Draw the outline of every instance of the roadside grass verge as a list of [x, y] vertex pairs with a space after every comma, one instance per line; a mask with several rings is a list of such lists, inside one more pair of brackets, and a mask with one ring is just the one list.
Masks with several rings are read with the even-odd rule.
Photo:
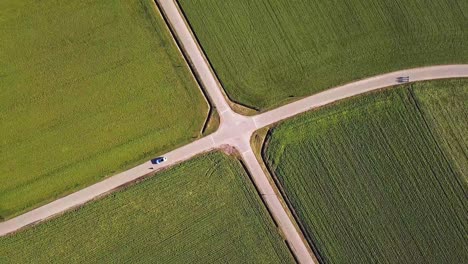
[[28, 1], [5, 0], [0, 3], [0, 94], [0, 219], [7, 219], [112, 175], [199, 137], [208, 109], [206, 101], [173, 42], [169, 33], [153, 2], [149, 0], [111, 1]]
[[[458, 167], [466, 168], [467, 158], [463, 159], [461, 150], [467, 149], [463, 127], [468, 121], [466, 104], [467, 80], [451, 80], [416, 84], [373, 93], [343, 101], [297, 117], [282, 123], [272, 131], [263, 157], [280, 184], [299, 219], [309, 241], [326, 263], [465, 263], [468, 259], [467, 246], [468, 214], [467, 183], [461, 169], [457, 169], [456, 162], [461, 163]], [[457, 141], [457, 150], [441, 146], [441, 138], [448, 141], [447, 146]], [[426, 115], [432, 117], [428, 126]]]
[[9, 263], [51, 263], [127, 262], [150, 263], [155, 261], [163, 263], [293, 263], [294, 261], [285, 243], [281, 238], [246, 173], [237, 159], [216, 152], [201, 156], [125, 189], [114, 193], [54, 219], [0, 239], [0, 255]]
[[428, 125], [431, 127], [434, 135], [438, 140], [439, 144], [444, 150], [445, 156], [449, 159], [457, 173], [464, 177], [464, 184], [468, 184], [468, 87], [468, 79], [455, 79], [451, 80], [435, 81], [413, 84], [412, 89], [418, 106], [422, 112]]
[[404, 69], [429, 65], [468, 63], [468, 48], [467, 0], [444, 0], [436, 1], [414, 0], [363, 0], [341, 1], [309, 0], [274, 0], [260, 1], [242, 0], [230, 1], [208, 0], [178, 0], [206, 54], [230, 98], [234, 101], [261, 111], [322, 91], [328, 88], [378, 74]]
[[210, 111], [207, 119], [202, 131], [202, 135], [205, 136], [215, 132], [219, 127], [220, 123], [220, 117], [218, 112], [216, 108], [213, 107]]

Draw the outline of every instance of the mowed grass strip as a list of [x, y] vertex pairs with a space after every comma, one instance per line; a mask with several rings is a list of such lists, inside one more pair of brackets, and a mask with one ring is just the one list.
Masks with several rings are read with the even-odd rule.
[[231, 1], [211, 0], [178, 0], [202, 46], [231, 99], [259, 110], [265, 110], [299, 97], [310, 95], [334, 86], [366, 77], [397, 70], [428, 65], [460, 63], [468, 63], [468, 50], [466, 46], [468, 39], [468, 3], [464, 0], [441, 0], [437, 1], [415, 0], [363, 0], [341, 1], [315, 0], [266, 0], [262, 1], [242, 0]]
[[240, 162], [233, 158], [219, 153], [211, 153], [187, 162], [128, 188], [86, 205], [79, 209], [34, 227], [0, 239], [0, 260], [10, 263], [95, 263], [99, 262], [146, 263], [293, 263], [294, 261], [285, 243], [281, 238]]
[[[418, 108], [408, 87], [400, 87], [347, 100], [285, 122], [272, 131], [265, 153], [266, 162], [278, 179], [305, 229], [308, 239], [315, 247], [325, 263], [466, 263], [468, 259], [468, 208], [466, 175], [455, 169], [452, 160], [446, 158], [450, 150], [439, 147], [439, 139]], [[447, 98], [452, 92], [442, 92], [443, 96], [433, 100], [441, 104], [430, 108], [444, 107], [432, 114], [439, 117], [433, 119], [443, 128], [457, 130], [465, 126], [444, 119], [440, 112], [452, 113], [464, 123], [468, 122], [464, 107], [451, 107], [463, 105], [461, 96]], [[417, 93], [434, 93], [430, 87], [437, 84], [416, 84]], [[451, 89], [457, 82], [447, 86], [437, 83], [438, 89]], [[466, 94], [468, 85], [464, 80], [462, 91]], [[466, 150], [467, 144], [459, 141], [462, 149]], [[465, 167], [467, 160], [458, 159]], [[465, 136], [466, 130], [459, 135]], [[452, 103], [442, 104], [446, 100]]]
[[431, 128], [441, 147], [445, 150], [446, 158], [451, 161], [455, 170], [464, 177], [464, 184], [468, 184], [468, 87], [468, 79], [456, 79], [452, 80], [447, 80], [418, 83], [412, 85], [412, 90], [415, 96], [417, 105], [423, 113], [426, 121]]
[[0, 4], [0, 126], [0, 219], [13, 216], [95, 182], [107, 176], [131, 167], [159, 153], [163, 153], [198, 137], [208, 110], [207, 104], [175, 46], [166, 27], [153, 2], [149, 0], [116, 1], [112, 0], [94, 1], [28, 1], [4, 0]]

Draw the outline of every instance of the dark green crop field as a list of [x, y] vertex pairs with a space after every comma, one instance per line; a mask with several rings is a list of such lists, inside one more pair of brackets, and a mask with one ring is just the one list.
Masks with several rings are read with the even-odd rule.
[[135, 185], [52, 220], [10, 236], [0, 238], [0, 262], [13, 263], [214, 263], [294, 263], [286, 244], [282, 240], [246, 173], [239, 162], [233, 158], [217, 153], [211, 153], [204, 156], [196, 158]]
[[330, 87], [386, 72], [428, 65], [462, 63], [468, 63], [468, 50], [466, 46], [468, 39], [468, 0], [440, 0], [436, 1], [416, 0], [363, 0], [341, 1], [317, 0], [265, 0], [261, 1], [243, 0], [228, 1], [216, 0], [178, 0], [202, 46], [231, 99], [260, 110], [268, 109], [291, 100], [318, 92]]
[[347, 100], [298, 117], [281, 124], [273, 130], [264, 154], [267, 163], [278, 180], [302, 224], [310, 241], [316, 248], [325, 263], [468, 263], [468, 183], [466, 179], [467, 160], [466, 156], [468, 145], [466, 139], [468, 80], [455, 80], [421, 83], [370, 94]]
[[153, 2], [149, 0], [56, 1], [2, 0], [0, 5], [0, 219], [8, 218], [130, 167], [158, 153], [165, 152], [198, 136], [204, 122], [208, 109], [205, 99], [190, 74]]

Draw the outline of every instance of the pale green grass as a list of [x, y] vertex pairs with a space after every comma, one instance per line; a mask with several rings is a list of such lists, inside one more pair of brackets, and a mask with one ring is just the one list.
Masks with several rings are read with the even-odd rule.
[[162, 19], [157, 12], [154, 3], [149, 0], [106, 0], [62, 1], [2, 0], [0, 7], [0, 218], [8, 218], [87, 185], [150, 158], [154, 155], [165, 152], [198, 137], [208, 110], [205, 100], [178, 52]]
[[285, 243], [280, 237], [272, 221], [242, 166], [237, 160], [218, 153], [212, 153], [187, 162], [135, 185], [52, 220], [8, 237], [0, 238], [0, 262], [13, 263], [294, 263]]
[[465, 184], [468, 184], [468, 79], [455, 79], [451, 80], [434, 81], [414, 84], [412, 87], [417, 100], [418, 105], [423, 113], [427, 123], [431, 127], [441, 146], [445, 150], [446, 158], [452, 162], [456, 171], [465, 178]]

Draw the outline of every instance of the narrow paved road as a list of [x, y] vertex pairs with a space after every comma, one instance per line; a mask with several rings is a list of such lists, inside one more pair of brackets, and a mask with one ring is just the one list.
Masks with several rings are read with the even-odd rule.
[[231, 109], [223, 96], [223, 91], [219, 85], [215, 76], [211, 70], [211, 68], [197, 43], [194, 36], [191, 31], [191, 30], [187, 25], [176, 3], [171, 0], [170, 1], [164, 0], [156, 0], [156, 2], [164, 16], [166, 20], [170, 25], [172, 32], [177, 35], [177, 39], [185, 56], [187, 56], [190, 63], [194, 68], [195, 74], [207, 92], [214, 105], [218, 110], [218, 112], [223, 112]]
[[300, 263], [313, 263], [317, 261], [302, 238], [302, 233], [296, 229], [292, 221], [288, 216], [288, 208], [283, 207], [274, 186], [269, 181], [252, 151], [250, 144], [250, 138], [255, 130], [269, 125], [317, 107], [360, 94], [385, 87], [396, 85], [396, 77], [401, 76], [409, 76], [411, 81], [416, 81], [460, 77], [468, 77], [468, 65], [453, 65], [429, 67], [405, 70], [381, 75], [331, 89], [253, 117], [242, 116], [232, 111], [224, 96], [223, 91], [187, 25], [176, 4], [173, 0], [155, 0], [163, 13], [189, 61], [194, 71], [220, 115], [221, 123], [219, 128], [215, 133], [170, 152], [165, 155], [169, 161], [155, 166], [148, 162], [106, 179], [100, 182], [19, 216], [4, 222], [0, 223], [0, 236], [13, 232], [27, 226], [44, 220], [62, 212], [81, 205], [114, 189], [159, 170], [167, 168], [207, 151], [227, 145], [235, 147], [241, 154], [243, 160], [253, 179], [255, 185], [270, 212], [291, 248], [294, 255]]
[[216, 147], [225, 144], [233, 146], [239, 151], [250, 174], [268, 209], [278, 225], [291, 248], [297, 260], [301, 263], [315, 263], [316, 261], [307, 245], [301, 237], [300, 231], [296, 229], [286, 210], [282, 205], [272, 186], [252, 151], [250, 144], [250, 138], [253, 132], [259, 128], [253, 118], [240, 115], [234, 112], [229, 106], [223, 94], [223, 91], [195, 38], [193, 34], [177, 4], [174, 0], [156, 0], [156, 2], [170, 26], [184, 53], [192, 66], [195, 73], [204, 87], [213, 103], [218, 110], [220, 117], [220, 127], [211, 137]]
[[435, 66], [418, 68], [398, 71], [380, 75], [327, 90], [275, 109], [271, 111], [255, 116], [254, 119], [259, 127], [263, 127], [312, 109], [344, 99], [374, 90], [399, 84], [396, 77], [403, 76], [408, 76], [411, 82], [440, 79], [463, 77], [467, 77], [468, 69], [468, 65], [446, 65], [444, 66]]

